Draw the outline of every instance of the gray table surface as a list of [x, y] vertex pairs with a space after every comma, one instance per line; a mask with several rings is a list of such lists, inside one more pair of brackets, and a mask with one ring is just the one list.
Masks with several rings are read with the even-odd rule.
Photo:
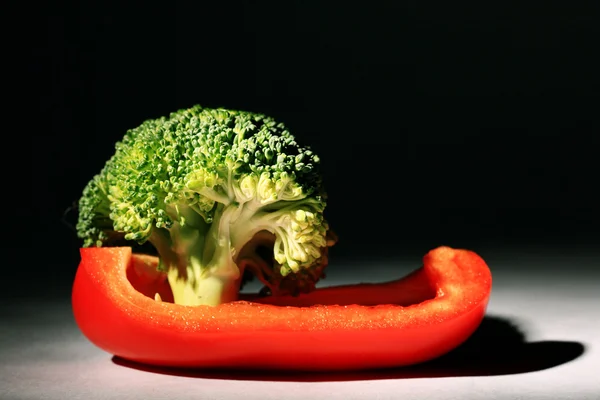
[[[456, 351], [435, 361], [418, 366], [381, 371], [323, 374], [187, 372], [143, 368], [114, 359], [88, 342], [80, 333], [72, 318], [68, 290], [43, 299], [13, 297], [2, 301], [0, 308], [0, 400], [49, 399], [148, 399], [378, 399], [600, 399], [600, 253], [554, 249], [551, 255], [545, 249], [478, 251], [489, 263], [494, 278], [493, 291], [486, 318], [471, 339]], [[418, 266], [418, 258], [370, 262], [357, 260], [332, 266], [326, 285], [362, 281], [383, 281], [400, 276]], [[355, 268], [362, 263], [369, 268]]]

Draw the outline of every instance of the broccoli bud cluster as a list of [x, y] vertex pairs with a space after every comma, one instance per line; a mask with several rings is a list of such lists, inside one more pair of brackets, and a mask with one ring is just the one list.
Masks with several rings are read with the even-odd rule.
[[[107, 162], [101, 172], [88, 183], [79, 202], [78, 234], [85, 246], [106, 246], [115, 235], [137, 243], [151, 242], [157, 250], [163, 267], [172, 270], [173, 287], [185, 287], [186, 297], [182, 302], [194, 305], [195, 282], [223, 267], [228, 271], [238, 270], [230, 279], [237, 279], [240, 265], [250, 265], [272, 293], [294, 293], [312, 290], [327, 262], [327, 248], [333, 244], [328, 224], [323, 215], [326, 205], [319, 158], [310, 148], [301, 146], [283, 124], [265, 115], [242, 111], [194, 107], [172, 113], [167, 117], [144, 121], [141, 125], [126, 132], [124, 138], [116, 144], [114, 154]], [[273, 255], [270, 260], [244, 252], [245, 263], [240, 262], [241, 249], [248, 246], [261, 231], [271, 234]], [[290, 285], [292, 275], [296, 275], [298, 284]]]

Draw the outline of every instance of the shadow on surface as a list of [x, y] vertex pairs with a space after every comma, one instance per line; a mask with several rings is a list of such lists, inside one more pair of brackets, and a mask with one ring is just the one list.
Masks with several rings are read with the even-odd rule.
[[219, 370], [167, 368], [150, 366], [133, 362], [117, 357], [113, 357], [113, 362], [118, 365], [144, 371], [170, 375], [209, 379], [242, 380], [318, 382], [421, 378], [442, 377], [485, 376], [517, 374], [544, 370], [570, 362], [583, 354], [584, 346], [579, 342], [555, 341], [527, 342], [523, 333], [507, 319], [493, 316], [486, 316], [478, 329], [465, 343], [449, 353], [434, 360], [417, 365], [397, 368], [346, 372], [304, 372]]

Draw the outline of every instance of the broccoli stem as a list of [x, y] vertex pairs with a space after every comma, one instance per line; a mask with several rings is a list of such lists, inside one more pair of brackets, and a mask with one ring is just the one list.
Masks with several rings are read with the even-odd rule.
[[193, 306], [202, 305], [216, 306], [225, 303], [237, 300], [241, 280], [209, 274], [201, 274], [192, 280], [186, 279], [180, 279], [179, 275], [176, 269], [169, 269], [167, 276], [171, 288], [173, 293], [174, 302], [177, 304]]
[[161, 269], [166, 269], [169, 284], [172, 290], [175, 303], [188, 306], [207, 305], [215, 306], [220, 304], [237, 300], [243, 272], [238, 267], [235, 262], [231, 251], [230, 234], [231, 216], [237, 208], [233, 205], [226, 206], [219, 204], [211, 224], [206, 223], [188, 207], [181, 207], [176, 210], [183, 218], [168, 229], [156, 229], [149, 239], [158, 251]]
[[[298, 201], [280, 203], [277, 210], [271, 205], [264, 206], [254, 201], [239, 203], [230, 200], [226, 204], [218, 202], [211, 223], [207, 222], [192, 206], [180, 204], [172, 208], [170, 212], [176, 222], [169, 228], [160, 228], [154, 229], [149, 239], [158, 251], [162, 269], [166, 270], [169, 284], [172, 290], [175, 303], [183, 305], [217, 305], [237, 300], [244, 270], [246, 267], [273, 291], [277, 290], [270, 281], [271, 269], [254, 252], [259, 244], [281, 247], [281, 251], [300, 254], [301, 250], [295, 241], [291, 239], [291, 233], [279, 227], [281, 218], [291, 218], [288, 212], [302, 206], [311, 209], [316, 203], [311, 199], [302, 199]], [[283, 276], [289, 271], [282, 271]]]

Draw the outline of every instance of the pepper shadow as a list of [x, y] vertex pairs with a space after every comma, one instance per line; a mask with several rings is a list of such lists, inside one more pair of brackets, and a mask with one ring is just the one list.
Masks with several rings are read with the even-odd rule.
[[584, 354], [585, 346], [579, 342], [565, 341], [550, 341], [528, 342], [523, 332], [509, 319], [496, 316], [486, 316], [479, 327], [467, 341], [454, 350], [436, 359], [416, 365], [404, 367], [344, 372], [295, 372], [277, 371], [192, 369], [156, 367], [130, 361], [116, 356], [112, 358], [114, 363], [121, 366], [154, 373], [209, 379], [266, 381], [283, 381], [310, 382], [407, 379], [441, 377], [468, 377], [518, 374], [539, 371], [555, 367], [572, 361]]

